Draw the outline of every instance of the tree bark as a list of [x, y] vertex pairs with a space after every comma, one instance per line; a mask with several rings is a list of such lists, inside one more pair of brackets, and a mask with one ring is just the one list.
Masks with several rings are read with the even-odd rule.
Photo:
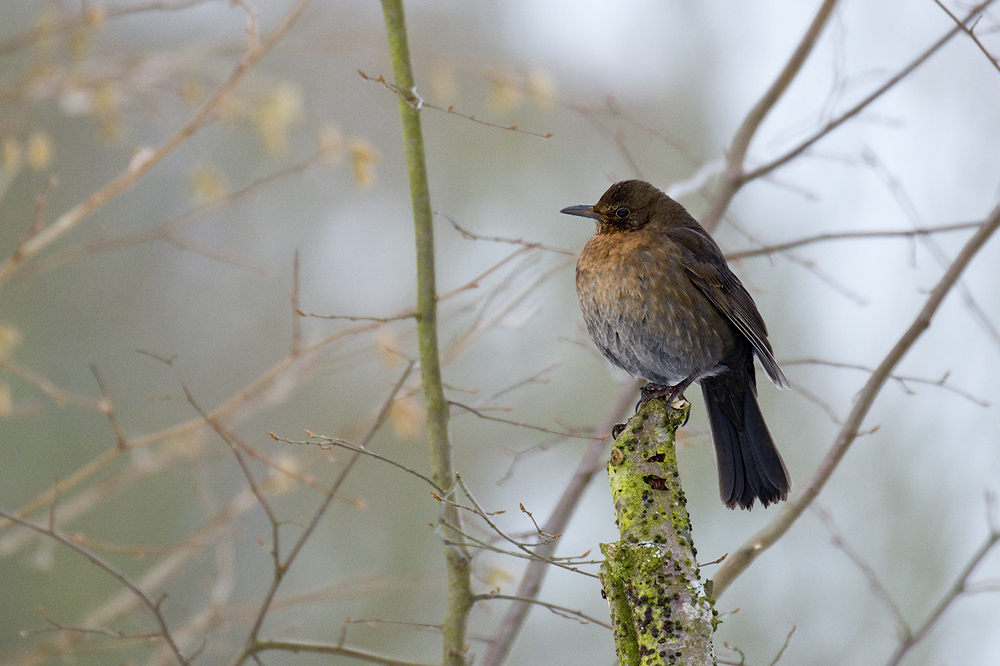
[[663, 399], [656, 399], [643, 405], [615, 440], [608, 469], [621, 541], [600, 546], [606, 559], [600, 570], [604, 593], [609, 602], [619, 660], [622, 666], [647, 666], [683, 663], [708, 666], [716, 664], [711, 636], [718, 623], [710, 594], [700, 577], [685, 498], [679, 481], [674, 444], [675, 431], [685, 420], [690, 406], [667, 410]]

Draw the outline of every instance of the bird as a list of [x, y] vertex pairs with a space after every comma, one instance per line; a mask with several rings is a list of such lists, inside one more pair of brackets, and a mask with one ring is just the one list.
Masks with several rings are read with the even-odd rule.
[[728, 508], [752, 509], [756, 499], [765, 507], [786, 499], [791, 485], [789, 474], [765, 423], [757, 401], [754, 355], [774, 385], [786, 389], [789, 384], [774, 357], [764, 322], [749, 292], [728, 266], [719, 245], [685, 208], [658, 188], [643, 180], [626, 180], [613, 184], [594, 205], [569, 206], [559, 212], [594, 220], [597, 228], [579, 255], [576, 270], [576, 287], [585, 324], [596, 346], [610, 362], [631, 375], [647, 380], [640, 403], [662, 396], [669, 407], [693, 383], [700, 383], [711, 427], [718, 468], [721, 499]]

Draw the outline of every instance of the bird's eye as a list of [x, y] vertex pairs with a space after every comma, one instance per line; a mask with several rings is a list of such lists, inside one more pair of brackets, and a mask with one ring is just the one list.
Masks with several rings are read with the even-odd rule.
[[620, 219], [628, 218], [630, 212], [628, 208], [623, 207], [616, 210], [615, 213], [616, 217]]

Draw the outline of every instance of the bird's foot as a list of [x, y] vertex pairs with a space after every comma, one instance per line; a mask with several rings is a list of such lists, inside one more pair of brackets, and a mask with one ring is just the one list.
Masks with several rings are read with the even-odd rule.
[[671, 386], [660, 384], [649, 383], [641, 388], [641, 396], [640, 401], [636, 408], [652, 399], [665, 398], [668, 408], [673, 406], [678, 398], [683, 399], [682, 393], [688, 384], [683, 382], [676, 386]]
[[[656, 398], [664, 398], [668, 411], [672, 409], [683, 409], [691, 405], [683, 396], [684, 390], [691, 384], [691, 380], [686, 380], [675, 386], [670, 386], [661, 384], [649, 383], [641, 388], [641, 397], [636, 406], [636, 413], [642, 404]], [[690, 414], [687, 414], [682, 426], [686, 425], [688, 419]]]
[[668, 396], [673, 392], [675, 387], [662, 384], [648, 383], [641, 388], [640, 405], [654, 399]]
[[617, 439], [618, 437], [625, 428], [627, 424], [623, 423], [619, 423], [612, 426], [611, 432], [613, 439]]

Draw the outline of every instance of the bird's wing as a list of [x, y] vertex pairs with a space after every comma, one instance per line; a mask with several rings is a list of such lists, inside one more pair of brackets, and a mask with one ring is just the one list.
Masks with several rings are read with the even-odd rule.
[[[671, 236], [684, 248], [684, 269], [693, 283], [737, 328], [749, 341], [764, 370], [776, 386], [786, 388], [790, 385], [774, 358], [772, 349], [767, 339], [766, 326], [750, 294], [728, 267], [720, 249], [707, 233], [699, 229], [683, 228], [672, 230]], [[712, 262], [706, 261], [703, 257], [716, 257], [719, 261]]]

